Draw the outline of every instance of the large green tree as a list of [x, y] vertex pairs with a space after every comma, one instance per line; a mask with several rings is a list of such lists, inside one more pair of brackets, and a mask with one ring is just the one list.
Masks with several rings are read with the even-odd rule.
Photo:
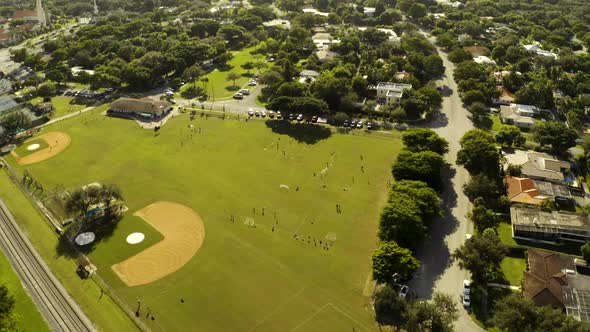
[[377, 322], [381, 325], [386, 325], [398, 327], [402, 326], [406, 322], [405, 318], [408, 308], [408, 302], [399, 296], [398, 291], [395, 290], [388, 285], [385, 285], [376, 292], [374, 306], [376, 318]]
[[0, 126], [2, 126], [9, 135], [15, 133], [20, 130], [26, 129], [31, 126], [31, 121], [29, 117], [25, 113], [21, 111], [15, 111], [4, 117], [0, 121]]
[[471, 174], [475, 174], [484, 173], [493, 176], [499, 174], [500, 155], [495, 145], [495, 139], [489, 132], [479, 129], [472, 129], [465, 134], [460, 140], [461, 148], [458, 152], [457, 157], [457, 164], [464, 166]]
[[446, 294], [435, 292], [432, 301], [414, 301], [407, 311], [405, 329], [409, 332], [453, 332], [453, 322], [458, 318], [457, 302], [454, 296]]
[[398, 155], [397, 161], [393, 164], [392, 169], [393, 176], [397, 180], [414, 180], [426, 182], [430, 186], [438, 190], [442, 189], [441, 169], [444, 164], [444, 160], [440, 154], [431, 151], [413, 152], [405, 150]]
[[550, 145], [553, 152], [557, 154], [563, 154], [570, 148], [576, 145], [576, 140], [578, 136], [577, 132], [573, 129], [569, 128], [563, 123], [552, 121], [547, 122], [540, 122], [535, 125], [533, 129], [533, 139], [541, 145]]
[[13, 311], [15, 306], [15, 301], [14, 297], [10, 294], [8, 290], [4, 285], [0, 285], [0, 331], [4, 332], [17, 331], [16, 322], [17, 324], [17, 319]]
[[522, 146], [526, 141], [525, 137], [522, 134], [520, 128], [512, 125], [502, 125], [500, 129], [496, 134], [495, 138], [497, 143], [503, 146], [509, 146], [507, 147], [516, 146]]
[[466, 240], [464, 244], [453, 252], [453, 258], [458, 261], [460, 267], [471, 272], [473, 281], [481, 285], [485, 285], [500, 269], [500, 264], [507, 252], [507, 248], [503, 245], [493, 229], [487, 229], [481, 234], [476, 234]]
[[473, 222], [475, 227], [478, 232], [483, 232], [486, 228], [495, 229], [499, 225], [500, 219], [496, 215], [493, 210], [489, 209], [485, 206], [485, 202], [483, 198], [479, 197], [474, 202], [473, 209], [466, 216]]
[[419, 268], [420, 264], [418, 260], [412, 256], [412, 252], [408, 249], [400, 247], [396, 242], [382, 242], [378, 248], [372, 253], [372, 269], [373, 279], [380, 283], [387, 283], [392, 281], [392, 278], [395, 273], [399, 274], [402, 279], [408, 278]]
[[413, 128], [402, 133], [402, 140], [407, 150], [414, 152], [431, 151], [442, 155], [448, 152], [448, 147], [449, 143], [443, 138], [441, 137], [432, 130], [427, 128]]
[[390, 190], [388, 201], [391, 202], [395, 202], [398, 196], [406, 196], [414, 201], [414, 203], [418, 206], [422, 220], [427, 226], [434, 218], [442, 216], [442, 212], [441, 201], [436, 191], [430, 187], [424, 182], [420, 181], [404, 180], [400, 181], [395, 181]]
[[379, 228], [379, 236], [382, 241], [396, 242], [403, 247], [410, 247], [415, 246], [417, 242], [424, 238], [427, 230], [421, 218], [421, 212], [418, 206], [413, 199], [407, 196], [398, 196], [394, 201], [390, 201], [384, 208], [381, 214]]

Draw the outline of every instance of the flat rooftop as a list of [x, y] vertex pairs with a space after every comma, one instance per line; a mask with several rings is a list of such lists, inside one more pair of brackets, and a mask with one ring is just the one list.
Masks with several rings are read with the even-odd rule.
[[546, 212], [536, 209], [520, 208], [512, 207], [510, 210], [512, 224], [516, 225], [546, 227], [555, 228], [580, 229], [586, 231], [590, 230], [590, 222], [586, 215], [567, 212], [557, 212], [559, 211]]
[[383, 89], [396, 90], [400, 91], [406, 89], [411, 89], [413, 85], [409, 84], [400, 83], [384, 82], [379, 82], [377, 86], [378, 90], [379, 88]]

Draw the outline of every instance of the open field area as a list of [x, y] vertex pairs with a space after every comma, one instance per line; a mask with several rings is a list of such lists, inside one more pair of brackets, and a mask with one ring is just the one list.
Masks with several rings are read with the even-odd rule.
[[[122, 189], [128, 211], [111, 236], [100, 239], [88, 253], [101, 275], [134, 310], [141, 300], [141, 318], [145, 319], [148, 310], [153, 318], [145, 321], [153, 331], [177, 331], [197, 323], [201, 331], [351, 331], [374, 331], [376, 327], [370, 303], [370, 255], [377, 242], [376, 232], [379, 212], [386, 196], [390, 167], [402, 144], [394, 135], [349, 135], [333, 133], [328, 128], [267, 125], [262, 121], [248, 121], [199, 116], [192, 122], [186, 113], [168, 122], [158, 133], [138, 128], [134, 121], [105, 117], [94, 111], [51, 126], [47, 130], [67, 133], [71, 138], [71, 145], [57, 156], [36, 164], [21, 167], [11, 156], [6, 160], [21, 173], [26, 168], [46, 189], [62, 185], [70, 190], [94, 182], [117, 184]], [[203, 243], [191, 260], [175, 272], [148, 284], [131, 287], [125, 285], [110, 267], [166, 240], [153, 226], [133, 214], [158, 201], [176, 202], [194, 210], [202, 219], [205, 231]], [[93, 316], [96, 304], [79, 301], [103, 330], [123, 330], [112, 322], [100, 321]], [[138, 245], [127, 244], [126, 237], [134, 232], [144, 233], [146, 239]], [[46, 255], [55, 256], [55, 243], [39, 247]], [[342, 214], [336, 214], [336, 203], [341, 206]], [[65, 272], [61, 273], [77, 278], [73, 271]]]
[[22, 331], [49, 332], [49, 328], [26, 291], [22, 286], [22, 284], [19, 278], [12, 268], [8, 260], [1, 250], [0, 252], [0, 285], [6, 286], [9, 292], [15, 299], [15, 312], [18, 318], [18, 329]]
[[[241, 87], [247, 84], [250, 78], [259, 71], [255, 68], [248, 70], [241, 67], [246, 63], [249, 62], [265, 61], [265, 57], [260, 54], [253, 55], [249, 53], [257, 48], [255, 47], [246, 48], [240, 51], [233, 53], [233, 58], [227, 62], [228, 68], [227, 70], [222, 70], [216, 69], [204, 76], [208, 80], [207, 84], [199, 80], [198, 84], [205, 90], [210, 100], [231, 97]], [[237, 87], [233, 87], [234, 83], [226, 78], [230, 72], [234, 72], [242, 76], [234, 82]]]

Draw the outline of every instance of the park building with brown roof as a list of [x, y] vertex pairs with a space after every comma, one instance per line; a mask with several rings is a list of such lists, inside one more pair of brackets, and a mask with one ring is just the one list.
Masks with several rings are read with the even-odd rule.
[[159, 100], [155, 100], [148, 98], [137, 99], [133, 98], [119, 98], [111, 104], [107, 114], [112, 115], [136, 117], [147, 119], [156, 119], [161, 118], [169, 114], [172, 109], [171, 104], [165, 101]]

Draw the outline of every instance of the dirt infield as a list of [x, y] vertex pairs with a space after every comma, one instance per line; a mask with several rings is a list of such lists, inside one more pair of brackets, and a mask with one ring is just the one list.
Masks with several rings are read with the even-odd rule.
[[133, 214], [143, 219], [163, 235], [164, 239], [158, 243], [135, 255], [119, 263], [113, 265], [112, 269], [126, 285], [131, 287], [150, 283], [166, 276], [178, 270], [196, 254], [204, 241], [205, 231], [201, 217], [193, 209], [177, 203], [161, 201], [148, 206]]
[[61, 132], [48, 132], [36, 137], [28, 140], [24, 142], [24, 144], [35, 139], [40, 138], [46, 141], [49, 147], [43, 149], [26, 156], [20, 158], [17, 153], [12, 153], [15, 157], [19, 165], [28, 165], [40, 162], [48, 159], [60, 153], [66, 149], [71, 143], [71, 139], [69, 135], [65, 133]]

